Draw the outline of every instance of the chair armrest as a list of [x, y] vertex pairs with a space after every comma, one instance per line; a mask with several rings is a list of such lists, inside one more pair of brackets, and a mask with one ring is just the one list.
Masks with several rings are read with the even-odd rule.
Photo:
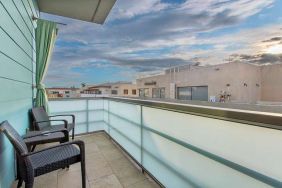
[[44, 149], [33, 152], [28, 153], [26, 154], [20, 155], [23, 157], [31, 156], [32, 155], [47, 151], [51, 149], [58, 148], [56, 147], [61, 147], [67, 145], [77, 145], [79, 147], [81, 155], [82, 154], [86, 153], [85, 152], [85, 145], [83, 141], [79, 140], [74, 140], [76, 141], [73, 141], [62, 143], [58, 145], [53, 146], [46, 148], [44, 148]]
[[63, 132], [63, 133], [67, 139], [68, 141], [68, 137], [69, 137], [67, 129], [63, 128], [63, 129], [52, 130], [48, 131], [50, 130], [46, 131], [43, 131], [36, 133], [33, 135], [28, 136], [24, 136], [23, 139], [34, 138], [32, 137], [42, 136], [48, 134], [59, 132]]
[[72, 117], [72, 122], [74, 125], [75, 121], [75, 115], [71, 114], [60, 114], [56, 115], [48, 116], [50, 117], [57, 117], [70, 116]]
[[60, 119], [55, 119], [57, 120], [52, 120], [40, 121], [36, 121], [32, 122], [35, 124], [33, 125], [42, 123], [46, 122], [59, 121], [63, 121], [64, 123], [64, 128], [67, 129], [68, 122], [66, 120]]

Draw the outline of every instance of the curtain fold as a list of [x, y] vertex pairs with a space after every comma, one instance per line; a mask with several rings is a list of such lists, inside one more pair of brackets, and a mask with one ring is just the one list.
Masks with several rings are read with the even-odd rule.
[[35, 32], [36, 48], [36, 73], [35, 77], [37, 93], [36, 92], [35, 106], [39, 107], [40, 106], [44, 106], [47, 112], [49, 111], [48, 108], [48, 100], [44, 84], [42, 83], [47, 72], [49, 64], [52, 54], [57, 35], [57, 28], [56, 23], [44, 20], [38, 19], [37, 22], [37, 27]]

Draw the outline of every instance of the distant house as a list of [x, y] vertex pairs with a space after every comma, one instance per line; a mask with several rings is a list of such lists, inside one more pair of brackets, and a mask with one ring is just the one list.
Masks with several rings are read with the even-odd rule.
[[83, 97], [97, 97], [110, 96], [129, 97], [138, 97], [136, 84], [128, 83], [130, 82], [115, 82], [113, 83], [108, 83], [100, 84], [89, 86], [82, 88], [80, 92], [82, 98]]
[[61, 88], [57, 87], [59, 88], [53, 87], [55, 88], [46, 88], [46, 93], [47, 91], [48, 98], [75, 98], [80, 96], [79, 89], [80, 88]]

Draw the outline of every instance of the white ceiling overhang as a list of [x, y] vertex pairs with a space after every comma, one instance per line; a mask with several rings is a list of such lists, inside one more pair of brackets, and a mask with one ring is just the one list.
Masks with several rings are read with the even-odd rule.
[[38, 3], [40, 12], [62, 16], [85, 21], [99, 24], [103, 24], [116, 1], [117, 0], [38, 0]]

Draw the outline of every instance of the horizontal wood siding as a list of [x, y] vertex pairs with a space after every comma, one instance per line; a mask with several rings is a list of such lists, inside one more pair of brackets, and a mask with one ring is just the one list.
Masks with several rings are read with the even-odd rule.
[[[33, 15], [37, 17], [39, 16], [36, 0], [0, 0], [0, 89], [0, 122], [7, 120], [12, 124], [21, 135], [23, 135], [29, 126], [28, 110], [32, 107], [32, 97], [33, 95], [32, 86], [34, 78], [35, 62], [35, 36], [34, 36], [36, 24], [32, 19]], [[0, 134], [0, 188], [5, 188], [10, 186], [15, 177], [14, 151], [12, 146], [6, 137], [2, 134]]]

